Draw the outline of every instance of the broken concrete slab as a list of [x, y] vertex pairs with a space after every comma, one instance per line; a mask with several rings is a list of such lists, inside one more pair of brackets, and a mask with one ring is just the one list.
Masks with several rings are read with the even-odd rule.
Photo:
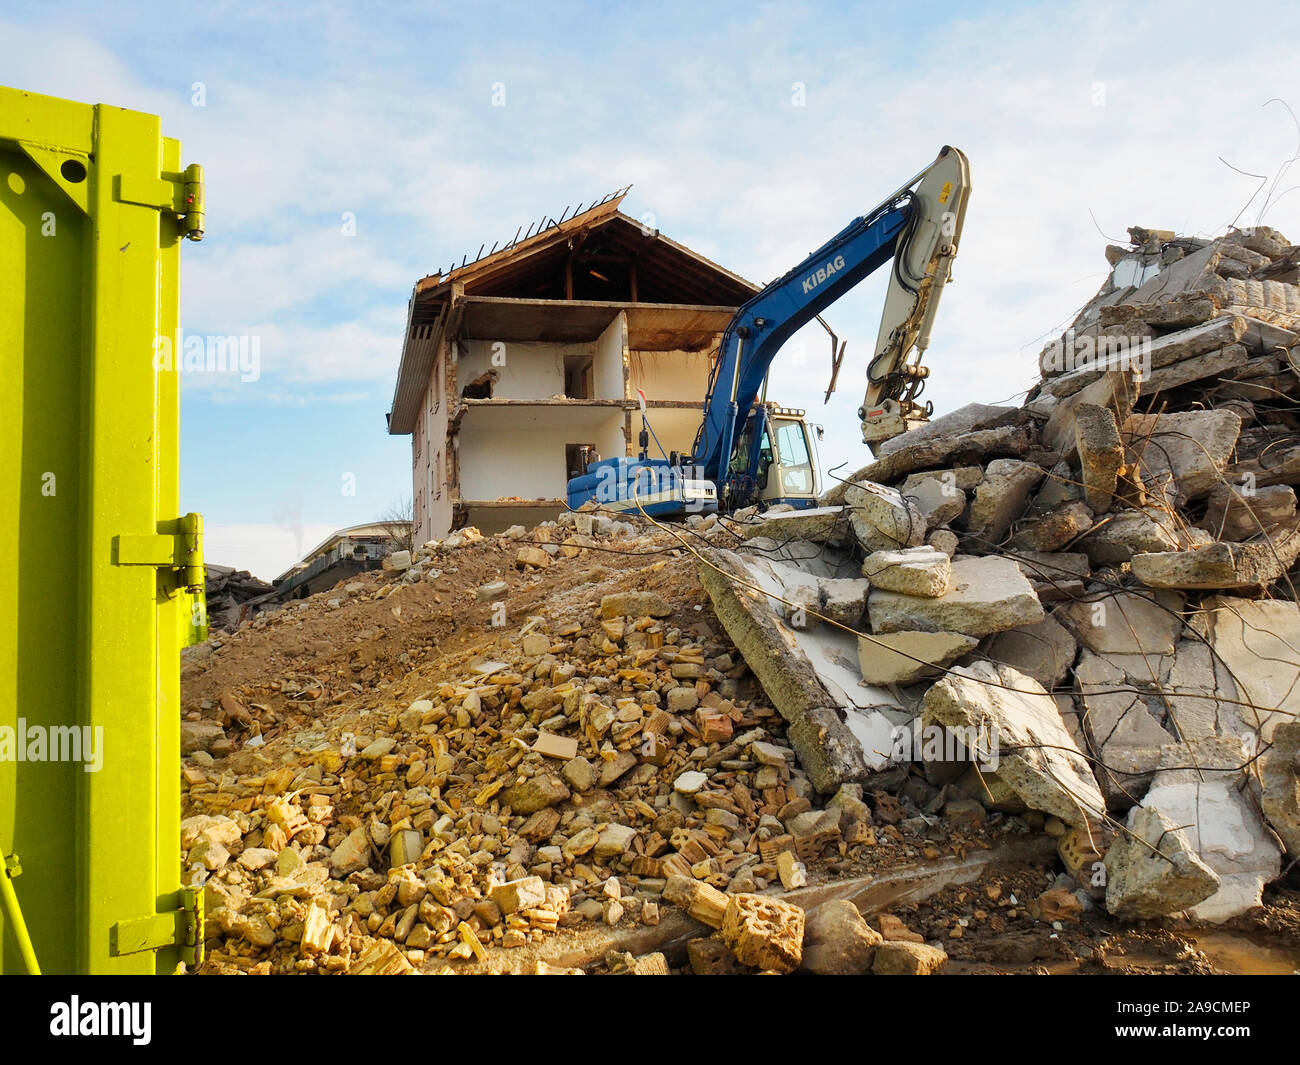
[[845, 496], [850, 526], [857, 541], [864, 551], [871, 552], [916, 546], [923, 543], [927, 527], [925, 519], [917, 507], [896, 490], [876, 484], [868, 483], [849, 487]]
[[1300, 717], [1300, 608], [1294, 602], [1279, 600], [1252, 600], [1222, 596], [1207, 598], [1191, 623], [1205, 636], [1214, 654], [1215, 686], [1225, 697], [1239, 702], [1231, 711], [1240, 723], [1233, 731], [1240, 733], [1248, 730], [1258, 736], [1261, 744], [1270, 742], [1277, 724]]
[[789, 564], [806, 573], [819, 577], [832, 578], [851, 571], [853, 567], [847, 556], [830, 543], [821, 543], [811, 540], [778, 541], [764, 536], [755, 536], [745, 541], [736, 549], [742, 552]]
[[862, 565], [863, 575], [873, 587], [909, 594], [934, 598], [945, 594], [949, 588], [951, 576], [951, 560], [947, 554], [934, 548], [921, 546], [899, 550], [877, 551], [868, 555]]
[[1288, 485], [1276, 485], [1259, 487], [1230, 484], [1218, 484], [1209, 492], [1206, 515], [1196, 524], [1210, 532], [1217, 540], [1237, 542], [1253, 538], [1265, 533], [1278, 524], [1295, 518], [1297, 505], [1295, 489]]
[[1075, 639], [1068, 630], [1052, 617], [1048, 617], [1034, 624], [1021, 626], [999, 633], [990, 639], [984, 651], [990, 660], [1008, 665], [1033, 678], [1050, 691], [1060, 685], [1069, 673], [1076, 658], [1078, 647]]
[[1166, 725], [1181, 741], [1193, 741], [1240, 730], [1239, 717], [1229, 703], [1220, 701], [1215, 676], [1214, 658], [1210, 647], [1199, 640], [1187, 639], [1179, 641], [1175, 648], [1174, 659], [1158, 691], [1159, 700], [1166, 708]]
[[839, 505], [783, 512], [757, 514], [747, 521], [736, 526], [741, 537], [746, 540], [761, 537], [771, 538], [779, 542], [793, 540], [817, 542], [838, 542], [846, 539], [848, 530], [847, 517]]
[[1262, 752], [1258, 762], [1261, 809], [1265, 819], [1281, 840], [1288, 856], [1292, 858], [1300, 858], [1300, 721], [1287, 721], [1278, 725], [1273, 731], [1271, 745]]
[[1273, 529], [1269, 535], [1240, 543], [1217, 542], [1191, 550], [1139, 553], [1132, 556], [1133, 574], [1149, 587], [1179, 589], [1261, 589], [1282, 578], [1300, 556], [1300, 521], [1292, 519]]
[[859, 665], [864, 682], [881, 685], [896, 684], [905, 685], [936, 674], [978, 646], [978, 639], [957, 633], [943, 632], [902, 632], [859, 638]]
[[1223, 471], [1236, 445], [1241, 429], [1241, 418], [1234, 411], [1219, 409], [1158, 414], [1132, 414], [1124, 424], [1123, 434], [1127, 447], [1126, 464], [1137, 465], [1148, 493], [1179, 507], [1203, 497], [1216, 485], [1223, 482]]
[[1031, 809], [1054, 814], [1067, 824], [1080, 827], [1098, 821], [1104, 814], [1105, 804], [1089, 766], [1065, 727], [1055, 701], [1036, 680], [1008, 666], [979, 661], [968, 667], [957, 667], [931, 687], [922, 701], [922, 721], [957, 728], [988, 730], [997, 753], [996, 772], [999, 778], [1018, 794]]
[[1151, 343], [1149, 351], [1150, 370], [1157, 370], [1181, 361], [1208, 353], [1236, 343], [1244, 337], [1248, 328], [1247, 319], [1237, 316], [1223, 316], [1204, 323], [1164, 335]]
[[1024, 419], [1020, 408], [970, 403], [919, 427], [881, 443], [878, 454], [882, 457], [910, 448], [918, 444], [941, 438], [950, 438], [978, 431], [1013, 425]]
[[1094, 592], [1085, 599], [1064, 604], [1054, 611], [1054, 616], [1073, 631], [1085, 646], [1095, 652], [1130, 654], [1171, 654], [1183, 628], [1181, 612], [1185, 606], [1183, 597], [1175, 592], [1161, 592], [1144, 595], [1125, 591]]
[[1184, 830], [1193, 851], [1221, 878], [1218, 891], [1188, 911], [1194, 919], [1219, 923], [1260, 904], [1263, 886], [1277, 877], [1281, 870], [1280, 849], [1244, 789], [1244, 767], [1250, 759], [1238, 737], [1219, 737], [1190, 744], [1176, 744], [1165, 748], [1159, 768], [1141, 805], [1156, 809]]
[[1126, 672], [1110, 659], [1085, 651], [1074, 671], [1075, 681], [1083, 708], [1081, 723], [1089, 745], [1096, 758], [1094, 774], [1111, 810], [1127, 809], [1142, 799], [1160, 762], [1162, 748], [1175, 739], [1152, 714], [1146, 700]]
[[1011, 538], [1010, 545], [1013, 549], [1041, 552], [1053, 552], [1067, 547], [1090, 530], [1094, 524], [1093, 511], [1084, 502], [1076, 500], [1064, 503], [1046, 513], [1032, 515], [1024, 521]]
[[869, 771], [888, 766], [895, 720], [885, 713], [891, 710], [900, 721], [907, 717], [900, 702], [886, 689], [863, 684], [857, 663], [856, 637], [827, 625], [812, 632], [797, 632], [782, 620], [779, 602], [770, 597], [783, 594], [784, 584], [769, 562], [710, 548], [696, 569], [718, 617], [773, 704], [789, 724], [788, 737], [815, 788], [822, 792], [834, 792], [841, 784], [864, 779]]
[[1106, 855], [1106, 908], [1112, 915], [1125, 920], [1146, 920], [1183, 911], [1213, 895], [1220, 887], [1219, 877], [1194, 851], [1188, 838], [1175, 822], [1156, 808], [1135, 807], [1128, 816], [1127, 829], [1111, 846]]
[[959, 546], [959, 540], [956, 534], [947, 529], [936, 529], [929, 534], [926, 542], [930, 546], [945, 553], [951, 558], [956, 554]]
[[1244, 344], [1230, 344], [1218, 350], [1183, 360], [1153, 371], [1142, 380], [1143, 394], [1154, 397], [1162, 392], [1169, 391], [1206, 378], [1228, 376], [1235, 370], [1246, 365], [1249, 359], [1249, 352]]
[[1075, 412], [1075, 449], [1079, 457], [1086, 503], [1094, 514], [1103, 514], [1109, 510], [1115, 493], [1120, 468], [1124, 465], [1125, 451], [1114, 415], [1108, 408], [1092, 404], [1080, 404]]
[[1124, 510], [1108, 515], [1079, 540], [1077, 547], [1085, 552], [1093, 566], [1111, 565], [1127, 562], [1137, 553], [1175, 550], [1181, 546], [1169, 516], [1166, 512], [1151, 508]]
[[955, 492], [966, 493], [974, 490], [983, 478], [983, 467], [979, 465], [959, 465], [944, 469], [936, 469], [910, 474], [899, 484], [899, 490], [906, 495], [928, 480], [937, 479]]
[[1026, 511], [1030, 492], [1043, 480], [1044, 470], [1038, 464], [1012, 459], [998, 459], [989, 463], [985, 470], [984, 478], [976, 489], [967, 517], [967, 542], [972, 542], [982, 550], [993, 550], [1005, 537], [1013, 522]]
[[911, 475], [900, 489], [901, 494], [923, 515], [928, 530], [933, 530], [959, 518], [965, 511], [967, 500], [966, 492], [957, 487], [955, 479], [950, 472], [931, 475]]
[[867, 596], [870, 589], [870, 582], [864, 578], [822, 578], [817, 581], [818, 596], [817, 611], [832, 620], [855, 629], [860, 628], [864, 620]]
[[1053, 409], [1041, 433], [1043, 445], [1062, 454], [1068, 460], [1072, 460], [1075, 445], [1074, 414], [1081, 404], [1093, 404], [1109, 409], [1115, 417], [1117, 424], [1122, 424], [1131, 413], [1142, 387], [1141, 379], [1135, 371], [1119, 369], [1106, 372], [1100, 378], [1073, 395], [1060, 400]]
[[832, 487], [819, 498], [820, 506], [835, 506], [844, 502], [846, 489], [852, 484], [870, 482], [883, 484], [896, 481], [913, 472], [951, 465], [981, 463], [988, 459], [999, 457], [1021, 457], [1033, 447], [1033, 435], [1029, 426], [1009, 425], [955, 436], [930, 439], [893, 451], [849, 476], [845, 481]]
[[880, 634], [913, 630], [927, 632], [956, 632], [978, 637], [1042, 620], [1044, 611], [1029, 582], [1014, 562], [1007, 558], [990, 556], [958, 556], [952, 560], [950, 589], [939, 598], [926, 598], [873, 588], [868, 598], [868, 613], [873, 633]]

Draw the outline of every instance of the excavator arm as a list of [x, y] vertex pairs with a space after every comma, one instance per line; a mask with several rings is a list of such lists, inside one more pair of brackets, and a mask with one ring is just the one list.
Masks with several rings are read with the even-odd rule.
[[873, 446], [925, 419], [929, 412], [916, 403], [928, 371], [920, 366], [943, 287], [949, 278], [970, 190], [968, 163], [962, 151], [946, 146], [932, 164], [911, 178], [871, 212], [855, 220], [788, 273], [765, 287], [738, 310], [724, 330], [708, 384], [703, 418], [689, 458], [674, 453], [655, 460], [648, 456], [649, 431], [643, 427], [640, 455], [596, 461], [568, 484], [568, 503], [574, 510], [593, 502], [613, 511], [639, 510], [666, 516], [741, 505], [762, 479], [764, 429], [770, 404], [756, 403], [770, 367], [787, 338], [888, 261], [894, 264], [875, 353], [868, 367], [868, 386], [860, 415], [864, 440]]
[[868, 388], [860, 416], [865, 440], [870, 444], [904, 431], [907, 421], [922, 421], [925, 413], [914, 402], [927, 372], [919, 365], [957, 246], [970, 188], [968, 161], [961, 151], [945, 146], [933, 164], [914, 176], [870, 213], [855, 220], [789, 272], [767, 286], [740, 308], [723, 333], [705, 401], [705, 413], [693, 449], [694, 464], [723, 491], [730, 476], [729, 460], [771, 364], [786, 339], [891, 258], [894, 265], [875, 354], [868, 367]]

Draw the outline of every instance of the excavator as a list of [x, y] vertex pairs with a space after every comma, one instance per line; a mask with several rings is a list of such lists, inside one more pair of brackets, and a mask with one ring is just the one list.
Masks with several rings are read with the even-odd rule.
[[[863, 440], [875, 453], [882, 442], [926, 422], [933, 406], [918, 402], [930, 370], [921, 365], [944, 286], [949, 282], [971, 188], [967, 156], [955, 147], [944, 146], [935, 160], [866, 214], [857, 218], [787, 273], [773, 281], [738, 309], [722, 334], [704, 402], [704, 415], [689, 456], [675, 452], [649, 457], [650, 427], [643, 400], [639, 455], [592, 461], [583, 475], [568, 481], [568, 505], [575, 510], [592, 501], [608, 511], [643, 511], [654, 517], [676, 518], [689, 514], [788, 504], [798, 509], [815, 508], [819, 490], [813, 443], [804, 412], [766, 401], [768, 370], [789, 337], [891, 259], [892, 270], [874, 354], [867, 367], [867, 389], [859, 415]], [[830, 394], [844, 349], [831, 334], [833, 373]]]

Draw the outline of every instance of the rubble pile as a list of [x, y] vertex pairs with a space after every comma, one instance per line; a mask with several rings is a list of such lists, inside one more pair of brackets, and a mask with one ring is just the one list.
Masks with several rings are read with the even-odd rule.
[[[790, 746], [785, 726], [733, 645], [703, 618], [704, 599], [681, 543], [735, 542], [717, 517], [693, 518], [686, 533], [672, 534], [581, 512], [529, 532], [514, 528], [490, 539], [469, 528], [366, 576], [247, 624], [240, 635], [285, 647], [308, 619], [391, 604], [395, 621], [414, 611], [404, 588], [448, 588], [448, 576], [476, 572], [473, 557], [490, 550], [507, 568], [503, 576], [466, 586], [459, 609], [484, 615], [480, 638], [421, 667], [402, 662], [371, 687], [299, 674], [222, 691], [183, 721], [185, 804], [182, 840], [187, 881], [205, 885], [210, 970], [388, 972], [488, 964], [573, 928], [655, 928], [667, 907], [678, 905], [716, 933], [735, 967], [787, 972], [800, 965], [805, 911], [764, 894], [797, 889], [826, 868], [903, 863], [963, 849], [983, 831], [983, 817], [949, 834], [920, 819], [904, 825], [904, 808], [883, 792], [869, 804], [854, 783], [820, 795]], [[518, 612], [520, 585], [585, 562], [601, 546], [637, 564], [601, 583], [575, 567], [544, 595], [537, 613]], [[293, 701], [276, 711], [262, 688], [292, 690]], [[352, 639], [364, 647], [371, 632], [358, 626]]]
[[249, 571], [209, 563], [205, 565], [206, 614], [210, 631], [232, 632], [238, 629], [240, 623], [256, 615], [259, 607], [273, 597], [273, 585], [253, 576]]
[[[970, 405], [883, 444], [875, 461], [826, 492], [814, 510], [779, 508], [744, 516], [741, 546], [702, 550], [697, 568], [719, 618], [787, 722], [789, 740], [819, 793], [855, 784], [877, 790], [916, 768], [943, 798], [974, 800], [995, 811], [1036, 811], [1065, 825], [1059, 852], [1078, 889], [1126, 920], [1187, 911], [1193, 918], [1219, 922], [1260, 903], [1262, 890], [1297, 853], [1297, 762], [1292, 720], [1300, 706], [1300, 615], [1295, 588], [1300, 541], [1294, 484], [1300, 483], [1300, 251], [1272, 229], [1258, 228], [1207, 241], [1134, 228], [1132, 247], [1106, 249], [1112, 271], [1101, 291], [1040, 357], [1042, 378], [1021, 407]], [[928, 750], [919, 742], [930, 728], [957, 739], [956, 750]]]

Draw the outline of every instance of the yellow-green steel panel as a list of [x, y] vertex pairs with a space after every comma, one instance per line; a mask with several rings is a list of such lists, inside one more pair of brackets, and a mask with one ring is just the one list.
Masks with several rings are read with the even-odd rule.
[[[125, 202], [120, 190], [176, 184], [181, 178], [180, 147], [161, 135], [157, 117], [103, 105], [84, 105], [0, 88], [0, 318], [0, 349], [10, 387], [0, 391], [0, 438], [8, 461], [0, 480], [0, 519], [12, 557], [0, 571], [0, 856], [19, 854], [23, 872], [12, 881], [42, 971], [113, 973], [171, 971], [181, 956], [176, 946], [123, 952], [118, 941], [138, 943], [138, 929], [169, 927], [163, 916], [179, 910], [179, 649], [192, 631], [191, 600], [169, 558], [119, 565], [115, 547], [181, 533], [178, 496], [179, 390], [177, 369], [154, 365], [155, 338], [176, 336], [179, 300], [179, 246], [183, 224], [170, 206]], [[0, 971], [22, 971], [13, 936], [0, 916]], [[5, 758], [5, 736], [29, 745]], [[64, 742], [63, 760], [49, 760], [56, 735]], [[31, 744], [45, 736], [44, 755]]]

